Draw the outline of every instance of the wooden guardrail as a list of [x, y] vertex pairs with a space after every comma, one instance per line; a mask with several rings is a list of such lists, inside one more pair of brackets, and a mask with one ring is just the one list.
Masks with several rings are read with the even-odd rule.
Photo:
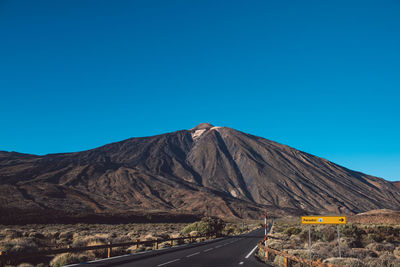
[[262, 251], [264, 252], [264, 261], [267, 262], [271, 260], [271, 254], [276, 255], [278, 255], [284, 258], [284, 267], [290, 267], [292, 262], [295, 262], [303, 264], [306, 266], [321, 267], [344, 267], [339, 265], [324, 263], [320, 259], [316, 261], [311, 261], [307, 259], [300, 258], [285, 252], [280, 251], [267, 247], [269, 246], [264, 246], [263, 241], [259, 243], [258, 244], [258, 248]]
[[129, 242], [119, 243], [114, 244], [110, 242], [108, 244], [102, 245], [89, 246], [81, 247], [72, 247], [68, 246], [67, 248], [51, 249], [41, 250], [34, 252], [28, 253], [18, 252], [14, 252], [6, 253], [0, 250], [0, 267], [5, 267], [5, 264], [9, 261], [17, 259], [32, 259], [44, 256], [50, 255], [54, 255], [64, 253], [70, 253], [101, 249], [105, 249], [106, 251], [107, 258], [110, 258], [112, 255], [112, 248], [117, 247], [125, 247], [135, 245], [137, 249], [141, 245], [150, 245], [154, 246], [154, 249], [158, 249], [159, 244], [165, 242], [170, 242], [170, 247], [174, 246], [174, 241], [180, 240], [182, 241], [189, 240], [190, 243], [199, 238], [202, 239], [210, 239], [213, 237], [217, 238], [217, 235], [200, 235], [198, 236], [186, 236], [182, 237], [161, 239], [149, 240], [138, 240]]

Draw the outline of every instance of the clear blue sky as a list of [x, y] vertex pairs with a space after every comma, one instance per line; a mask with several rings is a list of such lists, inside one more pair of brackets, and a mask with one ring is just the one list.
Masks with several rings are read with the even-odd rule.
[[79, 151], [132, 137], [146, 136], [183, 129], [189, 129], [202, 122], [231, 127], [289, 145], [359, 171], [393, 180], [400, 180], [400, 1], [233, 1], [203, 0], [199, 1], [147, 0], [140, 1], [62, 0], [35, 1], [0, 0], [0, 150], [40, 154]]

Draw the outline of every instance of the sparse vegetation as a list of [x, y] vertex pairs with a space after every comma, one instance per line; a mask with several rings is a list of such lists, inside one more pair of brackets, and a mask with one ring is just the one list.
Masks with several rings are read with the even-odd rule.
[[[117, 243], [148, 239], [162, 238], [166, 238], [170, 236], [179, 236], [183, 228], [188, 225], [184, 223], [162, 223], [158, 224], [77, 224], [63, 225], [59, 224], [53, 225], [0, 226], [0, 250], [6, 252], [34, 252], [41, 248], [64, 248], [68, 246], [76, 247], [102, 245], [108, 242]], [[22, 264], [30, 264], [41, 267], [50, 266], [62, 266], [68, 263], [81, 262], [92, 260], [105, 257], [106, 253], [105, 249], [98, 249], [76, 254], [68, 253], [57, 255], [52, 259], [48, 257], [44, 257], [33, 263], [18, 260], [11, 262], [6, 266], [18, 266]], [[143, 246], [138, 249], [135, 247], [117, 248], [113, 248], [113, 255], [120, 255], [145, 250]]]
[[[325, 225], [311, 226], [312, 254], [314, 260], [321, 259], [327, 263], [332, 263], [345, 266], [388, 267], [400, 267], [400, 225], [350, 223], [340, 227], [341, 238], [340, 242], [342, 258], [339, 258], [338, 251], [338, 243], [336, 226], [330, 225]], [[268, 241], [268, 246], [272, 248], [292, 254], [299, 257], [308, 258], [308, 227], [301, 225], [299, 220], [295, 221], [291, 219], [279, 219], [275, 223], [271, 237]], [[278, 267], [282, 261], [281, 257], [275, 257], [274, 260]]]
[[64, 266], [68, 264], [79, 263], [81, 259], [80, 258], [79, 256], [74, 254], [69, 253], [66, 253], [55, 256], [54, 259], [50, 262], [50, 266], [53, 267], [60, 267]]
[[[146, 240], [165, 239], [191, 235], [217, 234], [230, 235], [240, 234], [244, 231], [250, 230], [248, 226], [242, 227], [241, 222], [224, 222], [222, 219], [206, 217], [200, 221], [191, 224], [179, 223], [139, 224], [76, 224], [62, 225], [58, 224], [50, 225], [0, 226], [0, 250], [6, 252], [34, 252], [43, 248], [64, 248], [68, 246], [77, 247], [103, 245], [109, 242], [116, 243], [129, 242], [139, 240]], [[53, 257], [43, 257], [34, 262], [26, 262], [26, 260], [17, 260], [8, 263], [7, 267], [16, 266], [36, 266], [34, 267], [62, 266], [68, 264], [87, 261], [106, 257], [106, 249], [97, 249], [78, 253], [66, 253], [57, 255]], [[113, 248], [112, 253], [114, 256], [154, 249], [152, 245], [141, 245], [137, 248], [135, 244], [134, 246], [122, 247]], [[171, 242], [163, 242], [159, 244], [159, 248], [169, 247]], [[176, 239], [175, 244], [180, 244], [185, 241]]]
[[195, 231], [200, 235], [216, 235], [214, 234], [220, 235], [225, 226], [225, 222], [222, 220], [218, 218], [204, 217], [201, 221], [190, 224], [185, 227], [182, 232], [185, 234], [188, 234]]

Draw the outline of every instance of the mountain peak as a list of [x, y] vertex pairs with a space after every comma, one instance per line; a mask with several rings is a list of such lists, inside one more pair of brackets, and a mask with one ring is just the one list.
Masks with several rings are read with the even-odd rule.
[[[166, 211], [169, 215], [159, 215], [163, 218], [182, 213], [198, 214], [228, 218], [258, 218], [267, 207], [272, 216], [311, 214], [355, 213], [379, 209], [400, 210], [400, 187], [385, 180], [348, 169], [317, 157], [271, 141], [225, 127], [216, 127], [208, 123], [201, 123], [193, 129], [148, 137], [130, 139], [110, 144], [87, 151], [39, 156], [0, 152], [0, 224], [33, 222], [38, 218], [59, 218], [64, 221], [75, 215], [74, 222], [79, 218], [94, 218], [91, 214], [102, 213], [102, 218], [116, 222], [119, 216], [136, 216], [136, 211], [146, 214], [161, 214]], [[41, 209], [45, 207], [54, 212]]]
[[191, 129], [192, 131], [195, 130], [193, 131], [198, 130], [206, 130], [211, 128], [215, 126], [209, 123], [201, 123], [195, 127]]

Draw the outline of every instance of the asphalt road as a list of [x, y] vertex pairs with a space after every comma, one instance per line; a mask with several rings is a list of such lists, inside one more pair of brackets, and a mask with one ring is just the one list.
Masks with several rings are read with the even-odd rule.
[[[85, 263], [84, 265], [92, 267], [118, 266], [119, 267], [137, 266], [142, 267], [189, 267], [198, 267], [202, 266], [207, 267], [254, 266], [258, 266], [267, 267], [268, 265], [260, 262], [255, 258], [254, 254], [258, 248], [256, 247], [258, 242], [264, 238], [264, 229], [259, 229], [250, 233], [235, 237], [228, 237], [192, 245], [189, 245], [139, 254], [121, 256], [109, 259]], [[81, 264], [75, 266], [83, 265]]]

